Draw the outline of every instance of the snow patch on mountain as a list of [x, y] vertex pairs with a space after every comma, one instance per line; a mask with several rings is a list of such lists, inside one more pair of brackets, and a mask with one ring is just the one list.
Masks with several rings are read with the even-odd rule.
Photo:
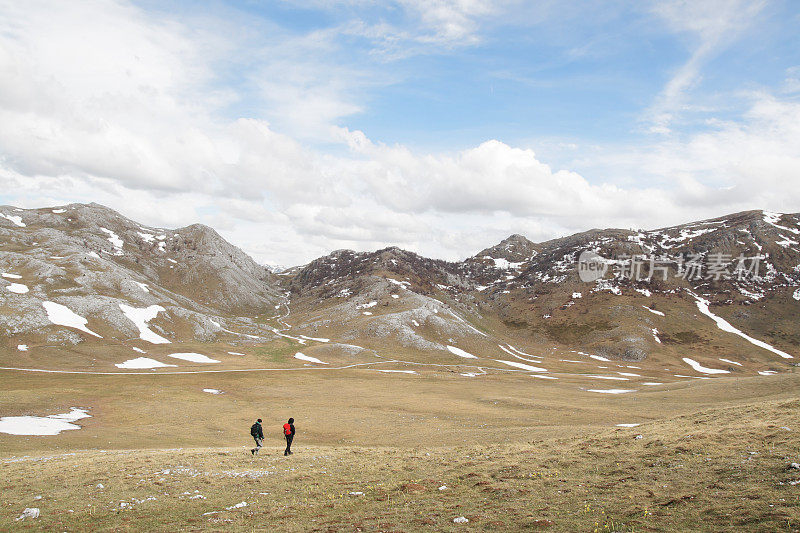
[[168, 357], [170, 357], [187, 361], [197, 363], [221, 363], [218, 360], [212, 359], [205, 355], [197, 353], [187, 352], [189, 353], [178, 353], [168, 354]]
[[151, 358], [141, 357], [133, 359], [127, 360], [122, 363], [115, 364], [116, 367], [124, 369], [144, 369], [168, 367], [174, 367], [177, 365], [166, 364]]
[[21, 216], [11, 215], [0, 213], [0, 217], [4, 218], [8, 220], [15, 225], [19, 227], [26, 227], [26, 224], [22, 222], [22, 220]]
[[28, 286], [23, 284], [17, 283], [11, 283], [5, 287], [10, 292], [17, 294], [25, 294], [29, 292]]
[[544, 368], [532, 366], [514, 361], [498, 360], [494, 360], [497, 362], [503, 363], [507, 365], [526, 370], [534, 372], [547, 372], [548, 370]]
[[47, 318], [51, 323], [80, 330], [96, 337], [101, 338], [103, 337], [90, 330], [86, 327], [87, 319], [75, 313], [66, 306], [50, 301], [44, 301], [42, 304], [47, 314]]
[[791, 359], [794, 357], [787, 353], [777, 349], [770, 345], [747, 335], [733, 326], [724, 319], [712, 313], [709, 308], [710, 302], [693, 293], [689, 292], [696, 300], [696, 304], [701, 313], [715, 321], [719, 329], [728, 332], [733, 333], [743, 338], [752, 344], [770, 351], [786, 359]]
[[158, 313], [165, 310], [161, 305], [154, 305], [144, 308], [136, 308], [120, 303], [119, 307], [125, 316], [132, 321], [139, 331], [141, 339], [154, 344], [167, 344], [172, 342], [167, 339], [162, 337], [149, 329], [147, 322], [155, 318]]
[[294, 356], [295, 359], [306, 361], [319, 364], [329, 364], [314, 357], [308, 356], [300, 352], [297, 352]]
[[709, 374], [727, 374], [731, 372], [727, 370], [710, 368], [709, 368], [702, 365], [698, 362], [690, 358], [685, 357], [681, 359], [695, 370], [702, 373]]
[[453, 346], [447, 345], [446, 349], [455, 355], [464, 358], [477, 359], [479, 358], [461, 349]]

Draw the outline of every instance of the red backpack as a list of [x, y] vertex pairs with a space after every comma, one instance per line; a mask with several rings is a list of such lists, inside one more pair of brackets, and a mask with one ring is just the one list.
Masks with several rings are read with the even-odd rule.
[[291, 435], [292, 433], [290, 424], [286, 423], [283, 427], [284, 433], [286, 435]]

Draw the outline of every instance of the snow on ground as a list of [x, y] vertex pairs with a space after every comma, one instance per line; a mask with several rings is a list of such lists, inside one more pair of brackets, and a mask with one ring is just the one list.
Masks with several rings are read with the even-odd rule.
[[522, 262], [510, 262], [503, 258], [495, 258], [488, 256], [483, 257], [493, 260], [495, 267], [502, 270], [517, 269], [522, 265]]
[[[513, 347], [508, 344], [508, 348], [501, 345], [498, 345], [499, 348], [508, 354], [517, 359], [528, 362], [537, 364], [541, 364], [543, 361], [539, 360], [523, 357], [512, 351]], [[524, 355], [529, 355], [529, 357], [534, 357], [527, 354]]]
[[20, 294], [25, 294], [29, 292], [28, 286], [18, 283], [11, 283], [5, 287], [7, 290], [13, 293]]
[[543, 356], [535, 356], [522, 351], [509, 344], [507, 344], [508, 348], [520, 355], [533, 358], [535, 358], [533, 357], [539, 358]]
[[622, 394], [627, 393], [636, 392], [636, 390], [624, 389], [587, 389], [588, 392], [600, 393], [609, 394]]
[[[256, 339], [261, 338], [257, 336], [245, 333], [241, 333], [227, 329], [221, 325], [221, 323], [209, 318], [209, 322], [216, 327], [225, 332], [234, 335], [244, 336], [249, 338]], [[277, 330], [273, 328], [273, 331], [277, 334], [295, 340], [301, 344], [305, 344], [305, 341], [292, 336], [282, 334]]]
[[67, 307], [63, 305], [48, 301], [44, 301], [42, 304], [47, 314], [48, 319], [54, 324], [74, 328], [99, 338], [103, 337], [90, 330], [86, 326], [88, 320], [75, 313]]
[[752, 300], [762, 300], [765, 296], [765, 292], [752, 292], [740, 286], [738, 289], [741, 294], [746, 297]]
[[794, 291], [793, 295], [793, 299], [800, 301], [800, 289], [798, 289]]
[[664, 383], [656, 382], [643, 382], [642, 385], [649, 386], [656, 386], [661, 385]]
[[126, 317], [134, 323], [139, 330], [141, 339], [154, 344], [166, 344], [172, 342], [162, 337], [149, 329], [147, 322], [155, 318], [158, 313], [165, 310], [161, 305], [154, 305], [144, 308], [136, 308], [120, 303], [119, 307]]
[[393, 284], [400, 286], [401, 288], [408, 289], [411, 284], [410, 282], [406, 281], [402, 281], [390, 278], [386, 278], [386, 282], [387, 281]]
[[627, 381], [630, 379], [623, 377], [613, 376], [591, 375], [586, 375], [581, 377], [609, 380]]
[[6, 272], [2, 273], [2, 277], [9, 279], [20, 279], [23, 277], [21, 276], [16, 274], [8, 273], [4, 273]]
[[739, 366], [743, 366], [741, 363], [727, 359], [723, 358], [719, 358], [719, 360], [727, 363]]
[[20, 351], [28, 351], [28, 346], [24, 344], [19, 344], [16, 348]]
[[52, 213], [57, 214], [61, 214], [67, 211], [64, 209], [54, 209], [53, 208]]
[[396, 373], [413, 374], [417, 374], [417, 372], [416, 371], [408, 370], [392, 370], [388, 369], [386, 370], [382, 370], [378, 369], [377, 371], [379, 372], [388, 373]]
[[122, 248], [124, 243], [120, 237], [116, 233], [111, 230], [101, 227], [100, 226], [100, 230], [108, 235], [109, 235], [108, 240], [113, 246], [119, 250], [123, 249]]
[[362, 314], [366, 316], [370, 316], [374, 313], [368, 311], [364, 311]]
[[778, 373], [775, 371], [767, 370], [769, 371], [758, 371], [758, 374], [764, 376], [774, 375]]
[[212, 359], [205, 355], [197, 353], [188, 352], [186, 353], [180, 353], [168, 354], [168, 356], [174, 358], [197, 363], [219, 363], [220, 361]]
[[640, 377], [640, 374], [625, 372], [618, 372], [621, 376], [634, 377]]
[[420, 325], [417, 321], [412, 319], [412, 323], [415, 327], [419, 327]]
[[658, 332], [657, 328], [652, 328], [652, 332], [654, 339], [657, 343], [661, 344], [661, 341], [659, 337], [658, 336]]
[[447, 345], [447, 350], [456, 355], [463, 358], [477, 359], [477, 357], [459, 348], [453, 346]]
[[398, 299], [399, 297], [400, 296], [396, 294], [392, 294], [391, 297], [395, 299]]
[[124, 369], [143, 369], [167, 367], [173, 367], [177, 365], [166, 364], [150, 358], [142, 357], [127, 360], [122, 363], [115, 364], [116, 367]]
[[204, 388], [203, 391], [204, 392], [212, 394], [222, 394], [222, 391], [218, 390], [219, 389], [208, 388]]
[[572, 293], [572, 299], [577, 299], [582, 298], [582, 293], [580, 292], [576, 292]]
[[327, 338], [320, 338], [310, 337], [303, 335], [298, 335], [298, 337], [299, 337], [306, 340], [315, 341], [325, 343], [327, 343], [331, 340]]
[[610, 362], [610, 360], [604, 357], [595, 355], [587, 355], [591, 358], [602, 361], [606, 362]]
[[612, 280], [604, 279], [598, 279], [595, 283], [595, 288], [592, 289], [592, 292], [609, 291], [616, 295], [621, 295], [622, 293], [621, 289], [615, 285], [614, 285]]
[[136, 352], [144, 354], [145, 353], [146, 353], [145, 351], [137, 347], [132, 347], [132, 350], [136, 351]]
[[637, 427], [641, 424], [637, 423], [623, 423], [621, 424], [616, 424], [616, 427], [630, 428]]
[[370, 301], [372, 302], [357, 305], [355, 309], [367, 309], [373, 307], [377, 305], [377, 301]]
[[26, 224], [22, 222], [21, 216], [8, 215], [6, 214], [0, 213], [0, 217], [7, 219], [15, 225], [19, 227], [26, 227]]
[[69, 413], [50, 415], [46, 417], [30, 416], [20, 416], [4, 417], [0, 418], [0, 433], [16, 435], [36, 435], [40, 436], [53, 435], [58, 435], [61, 431], [81, 429], [81, 427], [71, 423], [81, 419], [91, 417], [86, 410], [74, 408], [71, 408]]
[[294, 356], [295, 359], [321, 364], [328, 364], [316, 358], [309, 356], [306, 355], [300, 352], [297, 352]]
[[643, 305], [642, 307], [655, 314], [660, 316], [664, 316], [666, 315], [662, 312]]
[[144, 283], [133, 281], [133, 283], [137, 285], [140, 289], [146, 293], [149, 293], [150, 291], [148, 285]]
[[701, 313], [709, 317], [716, 322], [719, 329], [728, 332], [733, 333], [743, 338], [752, 344], [772, 352], [786, 359], [791, 359], [794, 357], [787, 353], [777, 349], [770, 345], [764, 342], [747, 335], [733, 326], [724, 319], [712, 313], [709, 308], [710, 302], [690, 292], [690, 293], [696, 300], [697, 306]]
[[553, 380], [557, 380], [559, 378], [552, 376], [536, 374], [531, 374], [531, 377], [543, 379]]
[[[460, 322], [467, 326], [470, 329], [474, 331], [482, 336], [486, 337], [487, 335], [474, 327], [469, 323], [465, 320], [451, 311], [450, 314]], [[434, 310], [434, 312], [439, 312], [436, 310]]]
[[245, 356], [245, 354], [244, 353], [236, 352], [230, 352], [229, 350], [228, 354], [233, 355], [241, 356]]
[[141, 240], [145, 241], [147, 243], [153, 243], [155, 239], [155, 235], [147, 233], [139, 232], [136, 233], [143, 239]]
[[547, 372], [548, 370], [544, 368], [532, 366], [526, 364], [513, 361], [499, 360], [494, 360], [497, 362], [503, 363], [507, 365], [519, 368], [530, 371], [537, 372]]
[[763, 220], [767, 223], [779, 229], [783, 230], [788, 231], [795, 234], [800, 234], [800, 230], [784, 226], [778, 224], [779, 220], [784, 214], [773, 212], [763, 211]]
[[682, 360], [692, 367], [696, 371], [707, 374], [724, 374], [731, 373], [727, 370], [709, 368], [703, 366], [699, 363], [693, 359], [684, 357]]

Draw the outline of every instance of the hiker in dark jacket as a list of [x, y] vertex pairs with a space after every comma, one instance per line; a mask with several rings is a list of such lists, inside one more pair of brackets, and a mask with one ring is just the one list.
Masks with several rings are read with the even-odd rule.
[[295, 434], [294, 419], [290, 417], [288, 421], [283, 427], [283, 432], [286, 439], [287, 445], [284, 454], [286, 456], [292, 454], [291, 447], [292, 442]]
[[256, 444], [255, 448], [251, 449], [251, 454], [256, 455], [262, 446], [264, 436], [261, 424], [262, 420], [259, 418], [251, 427], [251, 435], [254, 439]]

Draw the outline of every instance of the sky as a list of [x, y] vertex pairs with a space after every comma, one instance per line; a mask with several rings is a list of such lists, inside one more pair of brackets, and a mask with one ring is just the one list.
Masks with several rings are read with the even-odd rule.
[[537, 242], [593, 228], [656, 228], [752, 209], [800, 212], [800, 4], [792, 0], [539, 1], [507, 0], [315, 0], [163, 1], [83, 0], [79, 2], [0, 0], [0, 203], [28, 208], [96, 201], [146, 225], [175, 228], [198, 222], [207, 224], [264, 264], [299, 265], [337, 249], [372, 250], [392, 245], [446, 260], [464, 259], [516, 232]]

